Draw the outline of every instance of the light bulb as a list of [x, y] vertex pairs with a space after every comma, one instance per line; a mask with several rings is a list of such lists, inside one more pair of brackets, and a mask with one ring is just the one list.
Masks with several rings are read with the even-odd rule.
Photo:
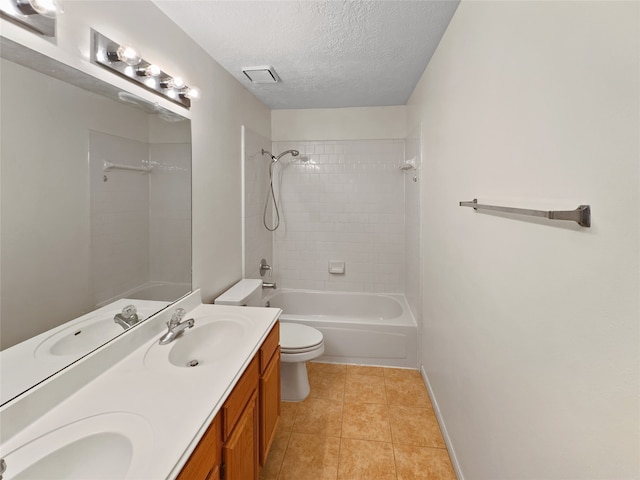
[[161, 70], [159, 66], [152, 64], [150, 64], [145, 67], [139, 68], [136, 70], [136, 74], [139, 76], [156, 77], [160, 75], [161, 74]]
[[131, 66], [138, 65], [142, 60], [140, 53], [133, 47], [124, 45], [120, 45], [115, 52], [108, 52], [107, 55], [110, 61], [119, 61]]
[[160, 81], [160, 86], [165, 89], [176, 89], [180, 90], [186, 86], [184, 80], [180, 77], [167, 77]]
[[201, 94], [200, 90], [196, 87], [185, 87], [180, 93], [181, 97], [187, 98], [191, 100], [196, 101], [200, 99]]
[[17, 0], [17, 6], [21, 12], [27, 15], [39, 14], [40, 15], [51, 18], [55, 18], [58, 13], [63, 13], [63, 8], [60, 0]]
[[181, 89], [185, 87], [186, 85], [184, 80], [182, 77], [176, 76], [178, 77], [173, 77], [173, 88], [177, 89]]
[[150, 88], [155, 89], [157, 85], [157, 78], [155, 77], [146, 77], [143, 82], [144, 82], [145, 85]]

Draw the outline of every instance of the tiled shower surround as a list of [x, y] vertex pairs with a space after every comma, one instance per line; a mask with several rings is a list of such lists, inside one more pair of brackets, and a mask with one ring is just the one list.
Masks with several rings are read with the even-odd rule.
[[[280, 287], [346, 291], [404, 293], [405, 234], [404, 229], [404, 175], [398, 168], [404, 160], [405, 140], [353, 140], [347, 141], [273, 142], [274, 154], [290, 149], [300, 150], [300, 156], [285, 155], [279, 162], [278, 172], [281, 224], [274, 237], [275, 277]], [[328, 261], [345, 262], [345, 274], [333, 274], [328, 271]]]

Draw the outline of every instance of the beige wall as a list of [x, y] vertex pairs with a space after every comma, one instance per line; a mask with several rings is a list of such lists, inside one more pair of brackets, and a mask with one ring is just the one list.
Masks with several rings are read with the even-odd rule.
[[360, 140], [383, 139], [404, 139], [406, 135], [406, 106], [393, 106], [391, 107], [373, 107], [318, 109], [276, 110], [271, 111], [272, 133], [271, 137], [272, 141], [303, 141], [326, 140]]
[[[467, 479], [639, 479], [639, 218], [639, 2], [462, 2], [434, 56], [409, 101], [409, 130], [423, 122], [422, 186], [423, 306], [422, 360], [461, 473]], [[583, 203], [592, 205], [593, 225], [589, 230], [570, 224], [478, 213], [457, 204], [477, 197], [481, 202], [541, 209], [572, 209]]]
[[[57, 40], [53, 42], [3, 20], [1, 34], [131, 92], [192, 118], [193, 164], [193, 286], [201, 288], [204, 301], [212, 301], [215, 296], [241, 277], [241, 182], [240, 131], [242, 123], [269, 139], [270, 133], [270, 111], [214, 61], [150, 1], [123, 2], [121, 1], [65, 2], [65, 13], [59, 17]], [[189, 112], [96, 66], [89, 63], [90, 27], [121, 43], [130, 43], [139, 48], [144, 58], [159, 64], [167, 72], [184, 77], [188, 83], [202, 88], [202, 98]]]

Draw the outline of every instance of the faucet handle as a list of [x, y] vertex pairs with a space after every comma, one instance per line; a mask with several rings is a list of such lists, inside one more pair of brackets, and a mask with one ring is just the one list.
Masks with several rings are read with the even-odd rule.
[[262, 258], [259, 264], [259, 268], [260, 276], [264, 276], [268, 271], [268, 276], [271, 277], [272, 275], [272, 268], [271, 266], [267, 264], [266, 259]]
[[186, 314], [186, 310], [182, 308], [176, 308], [173, 314], [172, 315], [171, 320], [166, 324], [171, 326], [179, 324]]
[[123, 308], [121, 314], [124, 319], [129, 319], [137, 314], [137, 310], [135, 306], [133, 304], [129, 305], [128, 305]]

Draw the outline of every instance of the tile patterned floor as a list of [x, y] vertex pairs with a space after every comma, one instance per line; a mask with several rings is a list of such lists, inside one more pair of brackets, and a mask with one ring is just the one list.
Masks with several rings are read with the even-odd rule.
[[309, 362], [308, 367], [311, 393], [303, 403], [282, 403], [282, 415], [268, 459], [261, 473], [262, 480], [456, 480], [444, 442], [424, 384], [419, 372], [411, 370], [317, 363]]

